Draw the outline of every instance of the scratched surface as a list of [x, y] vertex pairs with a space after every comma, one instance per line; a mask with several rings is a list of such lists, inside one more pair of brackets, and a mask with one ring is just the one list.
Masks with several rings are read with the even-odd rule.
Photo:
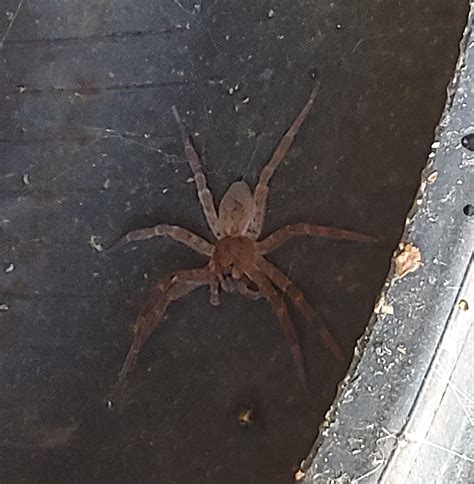
[[[445, 97], [467, 11], [466, 0], [379, 1], [360, 6], [340, 1], [253, 2], [203, 1], [133, 2], [118, 0], [56, 2], [56, 0], [0, 1], [0, 255], [3, 266], [0, 275], [0, 481], [5, 482], [53, 482], [286, 483], [310, 447], [345, 369], [323, 348], [313, 328], [294, 313], [307, 364], [312, 393], [310, 399], [301, 391], [284, 338], [267, 304], [225, 294], [218, 309], [209, 306], [207, 291], [198, 291], [170, 308], [166, 320], [144, 349], [125, 393], [108, 408], [107, 399], [131, 340], [127, 329], [158, 278], [169, 271], [203, 264], [203, 258], [166, 239], [145, 242], [112, 255], [98, 254], [89, 244], [94, 236], [106, 243], [130, 229], [159, 222], [179, 223], [209, 238], [169, 107], [177, 104], [201, 154], [210, 185], [218, 199], [232, 180], [244, 176], [252, 185], [279, 138], [305, 102], [311, 88], [310, 71], [318, 70], [322, 85], [319, 98], [285, 161], [272, 180], [265, 234], [285, 223], [304, 222], [330, 224], [382, 236], [394, 242], [379, 248], [299, 239], [289, 243], [271, 257], [307, 294], [309, 301], [321, 309], [340, 344], [349, 353], [365, 326], [413, 198]], [[253, 425], [243, 428], [237, 419], [240, 410], [255, 407]]]

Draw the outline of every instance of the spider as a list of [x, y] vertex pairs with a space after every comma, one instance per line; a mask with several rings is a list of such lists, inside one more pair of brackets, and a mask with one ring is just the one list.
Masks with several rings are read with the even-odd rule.
[[219, 287], [226, 292], [237, 292], [252, 299], [264, 298], [268, 301], [277, 317], [290, 346], [298, 377], [304, 389], [308, 388], [302, 353], [295, 328], [291, 319], [284, 299], [285, 295], [292, 301], [307, 321], [315, 321], [323, 343], [340, 361], [344, 361], [344, 354], [319, 315], [306, 300], [303, 294], [284, 273], [264, 257], [293, 237], [306, 235], [319, 238], [342, 239], [360, 242], [374, 241], [372, 237], [344, 229], [300, 223], [281, 227], [260, 241], [271, 177], [286, 154], [315, 101], [320, 83], [316, 82], [305, 105], [281, 139], [271, 158], [260, 174], [254, 194], [245, 181], [237, 181], [231, 184], [222, 199], [217, 210], [197, 153], [176, 107], [172, 105], [172, 112], [178, 126], [186, 157], [193, 174], [198, 196], [207, 223], [216, 241], [212, 243], [180, 226], [164, 224], [132, 231], [123, 236], [113, 247], [157, 237], [167, 236], [210, 258], [208, 263], [200, 268], [180, 270], [170, 273], [162, 278], [131, 328], [134, 335], [133, 340], [119, 375], [119, 383], [123, 383], [136, 362], [139, 352], [163, 318], [168, 305], [202, 286], [208, 285], [210, 290], [210, 303], [216, 307], [219, 303]]

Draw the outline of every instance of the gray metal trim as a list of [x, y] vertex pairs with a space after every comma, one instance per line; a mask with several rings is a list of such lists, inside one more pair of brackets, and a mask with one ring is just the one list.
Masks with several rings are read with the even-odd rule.
[[365, 483], [474, 482], [474, 446], [467, 437], [473, 426], [472, 389], [466, 387], [468, 381], [472, 383], [474, 302], [473, 275], [474, 218], [466, 207], [474, 205], [474, 153], [461, 139], [474, 131], [474, 38], [473, 32], [474, 6], [471, 2], [471, 11], [460, 49], [460, 56], [453, 81], [448, 91], [448, 101], [438, 128], [426, 169], [422, 174], [420, 190], [407, 220], [403, 241], [414, 245], [421, 250], [422, 266], [401, 278], [391, 271], [382, 292], [380, 303], [365, 333], [358, 343], [349, 373], [340, 385], [337, 398], [328, 413], [310, 455], [301, 465], [304, 483]]

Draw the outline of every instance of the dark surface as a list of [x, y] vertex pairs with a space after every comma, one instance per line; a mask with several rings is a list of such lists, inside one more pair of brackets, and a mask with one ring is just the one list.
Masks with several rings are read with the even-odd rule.
[[[4, 482], [142, 482], [269, 483], [288, 482], [295, 467], [307, 452], [346, 368], [323, 348], [313, 328], [296, 315], [313, 392], [309, 399], [299, 387], [287, 345], [267, 304], [225, 294], [218, 309], [209, 306], [207, 292], [199, 291], [171, 307], [165, 322], [145, 348], [124, 395], [108, 409], [106, 401], [131, 340], [127, 328], [146, 299], [155, 280], [171, 270], [199, 265], [203, 259], [170, 240], [154, 240], [112, 255], [97, 254], [88, 243], [93, 234], [109, 242], [127, 230], [160, 221], [178, 223], [208, 237], [183, 152], [169, 108], [176, 103], [194, 137], [215, 195], [220, 198], [230, 182], [243, 175], [252, 184], [281, 135], [305, 102], [311, 88], [310, 70], [317, 68], [322, 84], [319, 99], [289, 154], [272, 181], [265, 234], [283, 224], [304, 221], [346, 227], [389, 238], [394, 243], [382, 248], [306, 240], [293, 240], [272, 257], [325, 314], [336, 337], [349, 354], [365, 326], [414, 196], [457, 55], [457, 46], [466, 17], [468, 2], [439, 0], [366, 2], [363, 7], [341, 1], [305, 2], [159, 2], [136, 5], [126, 1], [72, 2], [63, 5], [46, 0], [22, 3], [16, 17], [2, 15], [0, 29], [7, 34], [1, 50], [0, 251], [5, 268], [12, 262], [15, 270], [1, 275], [1, 313], [0, 479]], [[237, 413], [249, 404], [256, 407], [254, 425], [240, 427]], [[2, 2], [2, 12], [17, 12], [18, 2]]]
[[307, 460], [305, 483], [339, 482], [344, 483], [474, 483], [472, 424], [472, 391], [474, 351], [474, 219], [467, 209], [474, 198], [474, 155], [463, 141], [473, 135], [474, 97], [471, 87], [474, 74], [474, 9], [467, 23], [455, 74], [449, 92], [446, 108], [440, 121], [415, 202], [408, 215], [403, 241], [418, 248], [423, 262], [414, 272], [398, 278], [396, 271], [389, 276], [383, 290], [384, 308], [374, 316], [359, 344], [359, 358], [355, 358], [331, 410], [327, 415], [325, 429], [320, 435], [312, 452], [317, 457]]

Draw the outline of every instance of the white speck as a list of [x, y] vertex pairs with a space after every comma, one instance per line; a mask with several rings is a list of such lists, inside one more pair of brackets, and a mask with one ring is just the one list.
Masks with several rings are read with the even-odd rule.
[[440, 142], [438, 141], [436, 141], [432, 143], [431, 147], [432, 149], [436, 149], [440, 146]]
[[107, 178], [104, 182], [102, 186], [103, 186], [104, 189], [109, 189], [111, 185], [111, 182], [109, 178]]
[[113, 406], [113, 402], [109, 400], [107, 402], [107, 407], [110, 411], [111, 410]]
[[340, 24], [336, 24], [336, 28], [338, 29], [342, 29], [342, 25]]
[[7, 18], [7, 19], [10, 23], [13, 19], [15, 14], [11, 11], [7, 11], [5, 14]]
[[0, 304], [0, 311], [7, 311], [9, 310], [9, 306], [7, 304], [1, 303]]
[[397, 346], [397, 351], [402, 354], [405, 355], [406, 355], [406, 348], [404, 344], [401, 344]]
[[108, 74], [109, 78], [114, 78], [114, 73], [113, 72], [109, 72]]
[[166, 194], [167, 193], [169, 189], [168, 188], [164, 188], [162, 191], [163, 194]]
[[234, 91], [234, 89], [235, 88], [231, 87], [228, 89], [228, 93], [231, 95], [233, 95]]
[[278, 35], [277, 38], [279, 40], [281, 40], [285, 38], [285, 36], [283, 35]]
[[14, 268], [15, 270], [15, 265], [12, 263], [10, 263], [5, 269], [5, 273], [8, 273], [6, 274], [13, 272]]
[[190, 177], [186, 179], [186, 183], [190, 183], [194, 182], [194, 178], [192, 177]]
[[250, 100], [250, 99], [249, 97], [245, 97], [241, 102], [243, 103], [241, 104], [248, 104]]
[[28, 174], [24, 174], [22, 177], [23, 184], [26, 185], [30, 185], [30, 181], [29, 176]]
[[225, 39], [227, 42], [230, 38], [230, 35], [225, 35]]
[[275, 11], [272, 9], [270, 9], [267, 14], [267, 17], [270, 19], [274, 17], [275, 15]]
[[152, 135], [148, 133], [144, 133], [143, 136], [145, 139], [149, 139], [151, 136]]
[[103, 245], [100, 241], [100, 239], [99, 237], [95, 235], [91, 235], [89, 240], [88, 243], [93, 249], [99, 252], [103, 251], [104, 249]]
[[21, 85], [17, 87], [19, 88], [18, 89], [20, 94], [25, 92], [27, 90], [26, 86]]

